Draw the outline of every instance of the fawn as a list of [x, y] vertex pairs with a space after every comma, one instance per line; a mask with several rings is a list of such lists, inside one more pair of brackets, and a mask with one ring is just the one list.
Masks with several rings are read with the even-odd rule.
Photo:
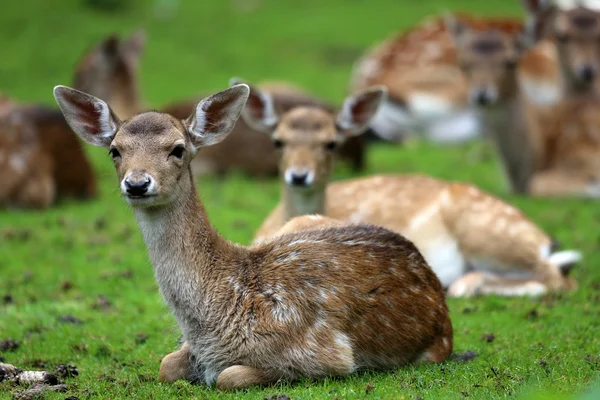
[[[260, 243], [277, 235], [299, 229], [336, 225], [330, 220], [312, 216], [297, 220], [291, 218], [309, 214], [321, 214], [348, 223], [365, 222], [382, 226], [404, 235], [416, 244], [451, 296], [463, 296], [492, 293], [503, 295], [536, 295], [550, 290], [574, 288], [575, 284], [565, 276], [581, 256], [575, 251], [554, 252], [551, 238], [516, 209], [468, 184], [444, 182], [430, 177], [416, 175], [394, 176], [373, 176], [328, 184], [332, 171], [332, 151], [349, 133], [358, 134], [365, 130], [383, 98], [384, 88], [374, 88], [348, 97], [337, 116], [319, 108], [295, 108], [280, 116], [274, 113], [270, 96], [251, 86], [250, 97], [242, 114], [249, 124], [270, 134], [272, 139], [283, 149], [280, 164], [282, 184], [282, 201], [272, 212], [258, 231], [254, 243]], [[355, 128], [351, 131], [341, 130], [352, 111]]]
[[[394, 232], [370, 225], [354, 225], [290, 233], [248, 248], [233, 244], [222, 237], [213, 229], [198, 197], [190, 167], [191, 160], [200, 149], [221, 142], [233, 127], [248, 97], [249, 86], [237, 85], [201, 101], [185, 121], [160, 112], [143, 113], [121, 122], [102, 100], [67, 87], [56, 86], [54, 95], [70, 126], [85, 142], [110, 149], [118, 176], [122, 196], [133, 209], [148, 249], [160, 290], [182, 330], [186, 345], [163, 359], [159, 379], [167, 381], [183, 378], [197, 380], [225, 389], [234, 389], [298, 378], [348, 374], [361, 369], [387, 369], [421, 360], [439, 362], [447, 358], [452, 348], [452, 328], [440, 282], [412, 243]], [[352, 131], [354, 121], [343, 120], [340, 125]], [[349, 114], [361, 111], [350, 107]]]

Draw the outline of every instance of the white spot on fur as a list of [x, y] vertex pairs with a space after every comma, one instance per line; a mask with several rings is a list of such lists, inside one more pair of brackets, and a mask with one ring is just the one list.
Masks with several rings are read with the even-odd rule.
[[537, 106], [544, 107], [549, 107], [555, 105], [561, 100], [563, 96], [561, 87], [557, 83], [551, 82], [546, 82], [538, 81], [534, 79], [524, 78], [521, 86], [525, 94], [530, 101]]
[[12, 169], [17, 173], [21, 173], [25, 172], [26, 164], [26, 157], [21, 154], [17, 153], [12, 155], [9, 158], [9, 164]]

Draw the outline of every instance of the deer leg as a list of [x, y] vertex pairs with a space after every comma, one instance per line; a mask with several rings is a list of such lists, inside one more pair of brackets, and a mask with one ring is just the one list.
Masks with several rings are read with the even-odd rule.
[[479, 272], [471, 272], [456, 281], [448, 288], [448, 297], [469, 297], [480, 294], [493, 294], [501, 296], [535, 296], [543, 294], [548, 291], [548, 287], [542, 282], [530, 279], [511, 279], [502, 277], [497, 275]]
[[536, 174], [532, 179], [529, 188], [529, 192], [532, 196], [549, 197], [554, 197], [569, 196], [591, 198], [600, 198], [600, 182], [596, 180], [591, 180], [577, 177], [575, 174], [567, 174], [557, 170], [553, 170]]
[[180, 379], [189, 379], [190, 375], [190, 364], [189, 360], [190, 356], [189, 346], [186, 342], [180, 349], [165, 356], [161, 361], [159, 372], [158, 380], [162, 382], [172, 383]]
[[247, 388], [252, 386], [265, 385], [278, 381], [264, 371], [253, 367], [240, 365], [236, 365], [227, 368], [219, 374], [216, 384], [217, 388], [227, 390], [234, 390]]

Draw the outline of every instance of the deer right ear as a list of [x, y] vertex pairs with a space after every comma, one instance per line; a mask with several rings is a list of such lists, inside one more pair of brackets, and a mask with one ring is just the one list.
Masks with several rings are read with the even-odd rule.
[[[279, 116], [275, 110], [274, 101], [271, 95], [263, 91], [252, 85], [247, 85], [250, 89], [248, 100], [242, 112], [242, 117], [247, 124], [254, 130], [271, 134], [279, 121]], [[238, 78], [232, 78], [230, 81], [230, 85], [238, 84], [243, 82]]]
[[107, 103], [95, 97], [83, 92], [64, 86], [59, 86], [54, 87], [54, 96], [68, 124], [77, 135], [86, 142], [92, 145], [109, 148], [121, 122], [117, 118], [110, 108]]
[[466, 25], [457, 19], [454, 14], [448, 12], [444, 13], [444, 20], [447, 31], [451, 34], [452, 37], [455, 42], [459, 40], [459, 39], [466, 30], [467, 29]]

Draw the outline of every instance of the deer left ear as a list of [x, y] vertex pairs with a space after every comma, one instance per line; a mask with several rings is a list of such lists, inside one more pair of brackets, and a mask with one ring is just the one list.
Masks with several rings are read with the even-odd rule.
[[249, 92], [249, 86], [240, 84], [215, 94], [203, 100], [198, 104], [194, 113], [189, 117], [185, 123], [187, 129], [191, 136], [193, 145], [197, 148], [214, 145], [224, 140], [234, 127], [248, 98]]
[[105, 147], [109, 147], [121, 123], [112, 111], [106, 102], [88, 94], [68, 87], [59, 85], [54, 88], [54, 96], [68, 124], [74, 132], [86, 142], [95, 146]]
[[358, 135], [362, 133], [367, 129], [370, 122], [377, 112], [381, 103], [386, 98], [387, 90], [384, 86], [376, 86], [346, 98], [337, 116], [336, 124], [340, 133], [345, 137]]
[[455, 15], [449, 12], [444, 13], [444, 20], [447, 31], [449, 32], [455, 42], [461, 37], [463, 33], [467, 30], [467, 26], [462, 22], [457, 19]]

